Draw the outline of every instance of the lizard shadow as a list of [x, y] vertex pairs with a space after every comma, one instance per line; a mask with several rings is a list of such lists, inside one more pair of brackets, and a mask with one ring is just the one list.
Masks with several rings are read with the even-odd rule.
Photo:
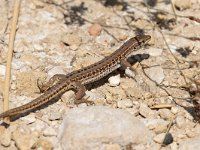
[[[53, 104], [59, 100], [60, 98], [65, 92], [64, 92], [58, 96], [54, 98], [50, 101], [44, 104], [33, 109], [29, 110], [26, 112], [22, 114], [16, 115], [10, 118], [10, 121], [14, 121], [20, 118], [21, 117], [26, 116], [31, 113], [45, 108], [52, 104]], [[94, 82], [87, 85], [86, 84], [86, 89], [89, 90], [100, 87], [101, 86], [107, 82], [108, 78], [119, 72], [122, 77], [124, 76], [124, 69], [122, 69], [120, 68], [106, 76], [99, 80]], [[149, 58], [149, 54], [137, 54], [135, 55], [134, 55], [128, 58], [128, 62], [130, 62], [130, 64], [133, 64], [137, 62], [141, 62], [142, 60], [147, 59]], [[1, 124], [4, 125], [6, 127], [7, 127], [6, 122], [5, 124]]]

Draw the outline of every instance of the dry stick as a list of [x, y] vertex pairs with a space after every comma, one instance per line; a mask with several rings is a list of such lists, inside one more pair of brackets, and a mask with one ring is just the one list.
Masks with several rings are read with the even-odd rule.
[[175, 18], [175, 20], [177, 20], [177, 16], [176, 11], [174, 5], [173, 0], [171, 0], [171, 5]]
[[3, 110], [5, 111], [9, 109], [9, 92], [10, 84], [11, 68], [11, 64], [13, 52], [14, 42], [16, 31], [16, 26], [18, 18], [20, 5], [21, 1], [19, 0], [15, 0], [13, 15], [13, 17], [11, 29], [9, 41], [8, 50], [7, 60], [6, 69], [5, 83], [4, 92], [4, 97]]

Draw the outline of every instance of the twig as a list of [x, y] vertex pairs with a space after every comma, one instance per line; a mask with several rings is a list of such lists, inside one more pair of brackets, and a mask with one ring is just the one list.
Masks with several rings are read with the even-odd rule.
[[5, 111], [9, 109], [9, 91], [10, 85], [11, 69], [11, 64], [13, 52], [14, 45], [14, 41], [16, 32], [16, 27], [19, 13], [20, 5], [21, 1], [20, 0], [16, 0], [14, 6], [13, 17], [11, 29], [9, 42], [8, 49], [7, 61], [6, 68], [5, 84], [4, 91], [4, 97], [3, 110]]

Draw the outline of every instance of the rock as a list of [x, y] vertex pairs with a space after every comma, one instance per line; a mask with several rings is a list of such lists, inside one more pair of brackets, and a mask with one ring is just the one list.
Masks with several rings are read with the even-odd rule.
[[49, 118], [47, 118], [51, 121], [60, 120], [62, 118], [62, 114], [59, 112], [51, 112]]
[[182, 128], [185, 127], [186, 122], [184, 117], [182, 116], [177, 116], [175, 120], [176, 123], [178, 128]]
[[136, 74], [134, 74], [136, 73], [129, 68], [126, 68], [125, 71], [125, 73], [128, 77], [133, 78], [134, 78]]
[[196, 150], [200, 149], [200, 141], [199, 143], [200, 139], [200, 136], [198, 136], [198, 137], [187, 140], [185, 140], [178, 145], [180, 145], [179, 149], [182, 150]]
[[3, 132], [0, 128], [0, 141], [1, 145], [5, 146], [6, 147], [10, 146], [11, 142], [11, 133], [9, 129], [4, 129], [4, 130]]
[[149, 117], [151, 118], [156, 116], [155, 115], [154, 111], [149, 108], [146, 104], [142, 103], [140, 105], [139, 111], [140, 115], [141, 115], [146, 118], [150, 118]]
[[172, 108], [171, 106], [171, 111], [173, 114], [177, 114], [179, 112], [179, 108], [174, 106]]
[[102, 29], [101, 25], [97, 24], [92, 24], [94, 25], [90, 26], [88, 31], [90, 35], [95, 36], [97, 36], [101, 33]]
[[44, 136], [56, 136], [57, 134], [55, 130], [51, 127], [47, 127], [44, 131], [44, 133], [43, 131]]
[[133, 106], [133, 102], [129, 99], [124, 99], [117, 102], [117, 104], [118, 108], [131, 108]]
[[166, 132], [168, 124], [169, 124], [169, 121], [166, 121], [162, 119], [146, 119], [145, 121], [145, 125], [150, 129], [155, 131], [156, 135], [157, 134], [161, 133]]
[[15, 142], [17, 147], [21, 150], [26, 150], [31, 149], [31, 148], [36, 142], [38, 137], [38, 133], [34, 132], [30, 132], [32, 133], [26, 131], [26, 128], [24, 131], [23, 127], [21, 127], [17, 129], [13, 132], [13, 136], [12, 137]]
[[169, 109], [161, 109], [158, 111], [161, 118], [164, 119], [171, 119], [172, 115], [173, 115]]
[[79, 46], [80, 45], [82, 40], [81, 39], [81, 38], [76, 35], [72, 34], [67, 34], [62, 37], [62, 42], [70, 46], [72, 45], [76, 45]]
[[163, 141], [165, 137], [165, 133], [163, 133], [156, 135], [153, 139], [154, 141], [160, 144], [162, 144]]
[[191, 0], [174, 0], [174, 4], [176, 8], [180, 10], [184, 10], [190, 8], [191, 6]]
[[163, 68], [162, 70], [161, 66], [158, 66], [154, 67], [148, 68], [144, 70], [145, 72], [148, 76], [150, 78], [154, 81], [159, 84], [163, 81], [165, 76], [164, 75]]
[[134, 143], [134, 147], [135, 146], [142, 144], [144, 145], [151, 142], [151, 135], [147, 128], [137, 119], [130, 115], [127, 111], [100, 106], [95, 106], [93, 107], [75, 108], [69, 111], [65, 117], [63, 123], [60, 128], [59, 135], [59, 140], [61, 143], [63, 149], [84, 149], [85, 146], [88, 149], [99, 149], [103, 148], [105, 143], [113, 143], [122, 145], [126, 145], [129, 143]]
[[62, 67], [57, 67], [59, 66], [55, 67], [54, 67], [49, 70], [48, 71], [48, 75], [51, 77], [56, 74], [65, 74], [65, 72], [64, 72]]
[[54, 148], [51, 142], [50, 142], [46, 139], [39, 139], [37, 143], [34, 145], [34, 149], [36, 149], [41, 150], [39, 149], [44, 150], [53, 150]]
[[22, 120], [26, 122], [26, 124], [30, 124], [35, 122], [36, 121], [35, 114], [33, 113], [31, 114], [30, 114], [26, 116], [19, 118]]
[[6, 69], [5, 65], [0, 65], [0, 74], [1, 76], [5, 76]]
[[158, 48], [150, 48], [145, 51], [151, 56], [155, 56], [153, 57], [157, 56], [160, 56], [162, 54], [163, 50]]
[[114, 87], [119, 85], [120, 83], [120, 74], [118, 74], [118, 75], [110, 77], [108, 80], [108, 81], [110, 85], [110, 86]]

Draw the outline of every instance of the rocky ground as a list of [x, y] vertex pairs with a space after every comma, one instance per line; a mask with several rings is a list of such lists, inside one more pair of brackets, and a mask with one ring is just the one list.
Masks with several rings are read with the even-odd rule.
[[[149, 54], [149, 58], [133, 64], [134, 73], [129, 71], [128, 75], [123, 75], [123, 71], [118, 70], [99, 82], [89, 86], [85, 96], [95, 103], [93, 107], [85, 104], [74, 105], [74, 92], [68, 91], [58, 101], [24, 116], [12, 122], [8, 127], [0, 125], [0, 149], [4, 150], [53, 149], [59, 150], [64, 149], [121, 150], [142, 149], [185, 149], [200, 149], [200, 125], [195, 118], [195, 112], [191, 94], [188, 89], [183, 87], [191, 87], [200, 77], [200, 44], [199, 40], [200, 32], [199, 20], [186, 17], [191, 16], [200, 19], [200, 0], [173, 0], [173, 6], [167, 1], [155, 0], [86, 0], [22, 0], [17, 28], [12, 65], [12, 78], [10, 96], [10, 109], [19, 106], [31, 101], [40, 95], [36, 80], [46, 81], [55, 74], [66, 74], [94, 63], [115, 51], [128, 39], [138, 34], [150, 34], [152, 38], [149, 44], [135, 53], [137, 60], [144, 54]], [[12, 16], [13, 0], [0, 0], [0, 7], [0, 82], [0, 112], [3, 112], [3, 90], [5, 74], [6, 59]], [[175, 13], [171, 7], [175, 7]], [[134, 76], [134, 80], [128, 76]]]

